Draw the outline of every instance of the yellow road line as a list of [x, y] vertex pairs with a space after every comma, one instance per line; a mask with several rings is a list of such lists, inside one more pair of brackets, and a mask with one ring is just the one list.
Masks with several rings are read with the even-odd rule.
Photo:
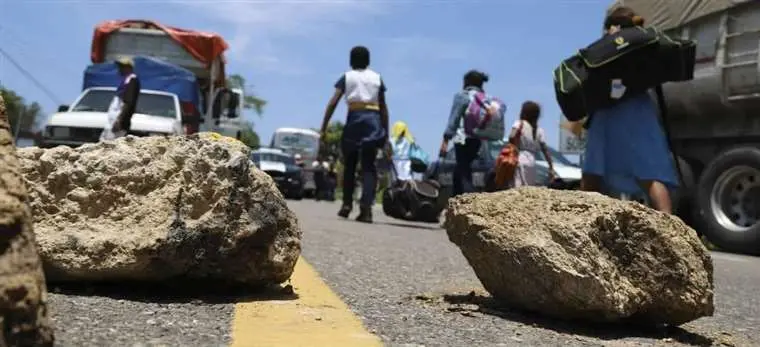
[[255, 301], [236, 304], [232, 327], [232, 347], [277, 347], [281, 346], [296, 347], [302, 346], [315, 347], [323, 346], [344, 347], [384, 346], [380, 339], [366, 330], [360, 320], [350, 309], [321, 279], [317, 273], [303, 258], [299, 258], [290, 281], [298, 298], [293, 300], [272, 300]]

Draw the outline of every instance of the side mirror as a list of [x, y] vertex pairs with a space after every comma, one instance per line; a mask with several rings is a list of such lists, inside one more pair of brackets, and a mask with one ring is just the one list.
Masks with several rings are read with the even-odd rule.
[[228, 102], [227, 107], [227, 117], [230, 118], [236, 118], [240, 116], [237, 114], [238, 108], [239, 103], [240, 105], [240, 95], [234, 92], [230, 91], [229, 94]]
[[59, 105], [57, 113], [58, 112], [68, 112], [69, 108], [69, 106], [67, 105]]

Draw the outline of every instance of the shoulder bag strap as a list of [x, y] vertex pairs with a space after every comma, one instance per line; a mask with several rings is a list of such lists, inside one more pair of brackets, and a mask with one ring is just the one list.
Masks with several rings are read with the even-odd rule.
[[517, 131], [514, 137], [510, 138], [509, 142], [518, 147], [521, 141], [522, 132], [523, 128], [524, 122], [523, 120], [520, 120], [520, 124], [518, 126]]

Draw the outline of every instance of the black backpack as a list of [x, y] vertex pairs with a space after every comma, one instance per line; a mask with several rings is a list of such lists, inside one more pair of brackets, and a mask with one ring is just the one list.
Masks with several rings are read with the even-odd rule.
[[[577, 121], [587, 117], [598, 110], [610, 107], [627, 98], [638, 95], [664, 83], [692, 80], [696, 54], [696, 42], [672, 38], [655, 28], [635, 27], [621, 29], [617, 34], [606, 35], [561, 63], [554, 71], [554, 84], [557, 100], [566, 118], [570, 121]], [[625, 90], [619, 95], [612, 96], [613, 86], [622, 91], [621, 85]]]

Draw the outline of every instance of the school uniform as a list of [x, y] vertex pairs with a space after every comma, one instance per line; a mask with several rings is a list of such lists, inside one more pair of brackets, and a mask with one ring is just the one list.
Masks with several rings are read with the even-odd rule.
[[348, 113], [342, 136], [341, 145], [344, 160], [343, 195], [343, 203], [349, 207], [352, 203], [352, 199], [354, 191], [357, 164], [361, 163], [362, 181], [362, 193], [360, 203], [362, 207], [369, 207], [373, 205], [375, 200], [375, 189], [377, 177], [377, 170], [375, 166], [375, 159], [378, 149], [384, 145], [387, 139], [387, 132], [382, 123], [380, 113], [379, 98], [380, 92], [385, 92], [386, 88], [380, 74], [368, 68], [346, 71], [335, 84], [335, 88], [343, 90], [348, 109]]
[[[136, 74], [130, 72], [122, 81], [117, 88], [116, 93], [107, 111], [107, 123], [100, 137], [100, 141], [112, 140], [121, 137], [126, 136], [129, 132], [131, 125], [131, 119], [136, 110], [137, 103], [141, 89], [139, 80]], [[114, 133], [112, 129], [116, 121], [120, 121], [120, 130]]]

